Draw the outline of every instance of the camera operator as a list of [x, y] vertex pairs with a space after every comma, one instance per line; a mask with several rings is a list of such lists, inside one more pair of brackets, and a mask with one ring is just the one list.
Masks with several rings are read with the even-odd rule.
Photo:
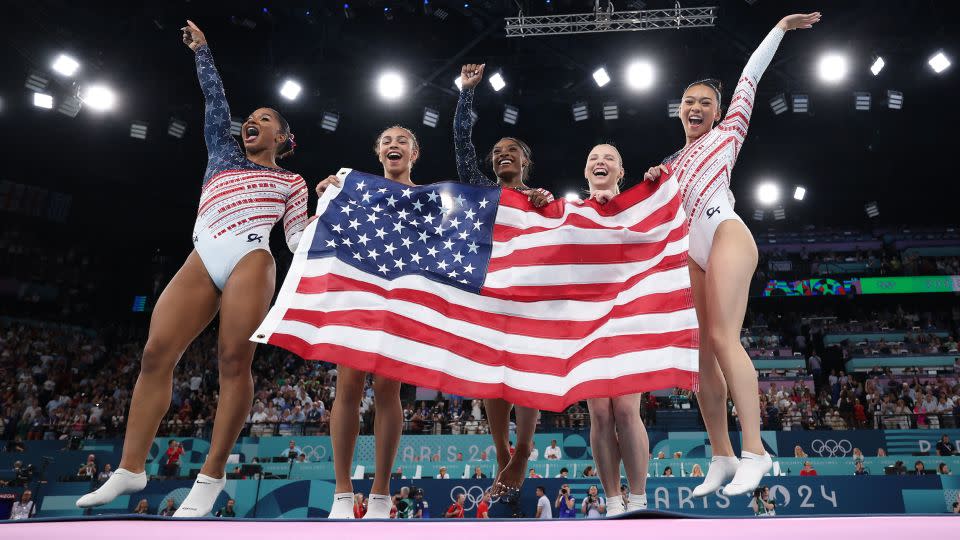
[[553, 505], [558, 509], [558, 519], [574, 519], [576, 514], [575, 499], [572, 495], [568, 484], [563, 484]]
[[588, 493], [582, 504], [582, 512], [586, 518], [590, 519], [603, 517], [606, 512], [606, 502], [604, 498], [598, 495], [598, 487], [594, 485], [588, 489]]
[[29, 483], [34, 473], [34, 466], [31, 464], [24, 466], [20, 460], [14, 462], [13, 468], [14, 476], [14, 480], [13, 482], [14, 486], [27, 486]]
[[750, 507], [754, 512], [755, 516], [760, 517], [772, 517], [776, 515], [776, 504], [774, 500], [770, 499], [769, 488], [766, 486], [760, 486], [754, 490], [753, 496], [750, 503]]

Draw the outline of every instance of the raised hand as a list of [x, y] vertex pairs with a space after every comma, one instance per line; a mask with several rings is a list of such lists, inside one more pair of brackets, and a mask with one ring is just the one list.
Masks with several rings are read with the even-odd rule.
[[645, 181], [650, 181], [655, 182], [659, 180], [662, 174], [666, 173], [668, 169], [663, 165], [660, 165], [649, 168], [643, 177]]
[[815, 13], [803, 14], [795, 14], [786, 16], [776, 25], [785, 31], [787, 31], [798, 29], [807, 29], [812, 28], [813, 24], [819, 22], [822, 16], [820, 12], [813, 12]]
[[207, 44], [206, 38], [201, 30], [191, 21], [187, 19], [187, 26], [180, 29], [183, 33], [182, 38], [183, 43], [195, 52], [200, 46]]
[[315, 189], [318, 196], [322, 196], [325, 190], [331, 185], [339, 187], [341, 186], [341, 182], [339, 178], [334, 175], [330, 175], [318, 184]]
[[540, 208], [554, 201], [552, 193], [542, 188], [536, 188], [525, 192], [528, 196], [528, 200], [532, 203], [535, 208]]
[[467, 64], [462, 66], [461, 73], [461, 84], [463, 89], [472, 89], [476, 87], [482, 79], [485, 66], [485, 64]]

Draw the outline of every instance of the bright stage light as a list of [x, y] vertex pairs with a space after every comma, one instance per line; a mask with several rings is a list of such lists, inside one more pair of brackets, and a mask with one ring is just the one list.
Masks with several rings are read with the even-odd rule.
[[834, 53], [823, 56], [819, 62], [818, 70], [821, 79], [826, 82], [831, 83], [837, 83], [841, 81], [845, 78], [848, 69], [846, 56]]
[[53, 99], [52, 95], [36, 92], [33, 96], [33, 104], [37, 107], [47, 109], [53, 109]]
[[603, 87], [608, 84], [611, 80], [608, 73], [605, 68], [601, 67], [594, 71], [592, 75], [598, 87]]
[[502, 90], [506, 85], [506, 84], [501, 72], [496, 72], [488, 79], [494, 91], [498, 92]]
[[885, 66], [885, 60], [881, 57], [877, 57], [873, 64], [872, 64], [870, 69], [871, 73], [875, 76], [879, 74]]
[[565, 194], [565, 200], [569, 202], [579, 202], [580, 198], [578, 194], [574, 191], [570, 191]]
[[643, 61], [638, 61], [630, 64], [626, 71], [626, 77], [628, 86], [633, 89], [638, 90], [646, 90], [653, 86], [654, 78], [654, 68], [649, 62]]
[[405, 80], [401, 75], [395, 72], [386, 72], [379, 77], [377, 84], [378, 91], [381, 97], [387, 100], [396, 100], [403, 96], [405, 92]]
[[55, 60], [52, 65], [52, 69], [58, 73], [67, 77], [71, 76], [76, 72], [79, 67], [79, 63], [71, 57], [61, 53]]
[[115, 105], [116, 97], [111, 89], [103, 85], [94, 85], [85, 89], [81, 94], [81, 98], [85, 105], [97, 111], [106, 111], [110, 109]]
[[301, 85], [295, 81], [287, 79], [283, 84], [280, 90], [280, 94], [285, 98], [290, 101], [294, 100], [298, 97], [302, 90]]
[[780, 197], [780, 189], [774, 182], [764, 182], [758, 186], [756, 195], [759, 202], [764, 205], [771, 205], [777, 202]]
[[946, 57], [942, 51], [938, 52], [929, 59], [928, 63], [931, 67], [936, 73], [940, 73], [947, 69], [951, 64], [950, 60]]
[[803, 200], [805, 196], [806, 190], [804, 187], [800, 186], [796, 186], [795, 191], [793, 196], [795, 200], [801, 201]]

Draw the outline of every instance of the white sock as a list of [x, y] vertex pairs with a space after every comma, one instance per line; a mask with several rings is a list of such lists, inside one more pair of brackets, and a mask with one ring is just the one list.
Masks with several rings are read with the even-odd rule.
[[763, 477], [772, 467], [772, 458], [767, 452], [762, 455], [755, 454], [748, 452], [742, 451], [740, 466], [731, 482], [723, 488], [723, 494], [729, 496], [735, 496], [750, 493], [758, 487]]
[[610, 517], [622, 514], [626, 510], [622, 496], [618, 494], [618, 495], [611, 497], [606, 497], [606, 516]]
[[363, 519], [389, 519], [392, 505], [391, 497], [388, 495], [374, 494], [370, 494], [368, 501], [367, 511]]
[[692, 495], [696, 497], [702, 497], [714, 493], [725, 484], [733, 479], [737, 472], [741, 462], [736, 457], [728, 456], [714, 456], [711, 460], [707, 473], [702, 483], [693, 490]]
[[354, 508], [355, 496], [353, 492], [344, 492], [342, 493], [334, 493], [333, 497], [333, 501], [330, 512], [328, 516], [329, 519], [353, 519], [355, 518], [353, 510]]
[[79, 498], [76, 502], [76, 506], [80, 508], [88, 508], [103, 505], [111, 502], [118, 496], [139, 492], [146, 486], [147, 480], [146, 472], [134, 473], [122, 468], [118, 468], [102, 486], [96, 490]]
[[226, 482], [226, 476], [219, 479], [213, 478], [203, 474], [198, 474], [194, 484], [186, 498], [181, 504], [175, 513], [173, 517], [181, 518], [198, 517], [205, 517], [210, 514], [217, 499], [224, 487]]
[[631, 492], [629, 495], [629, 499], [626, 507], [626, 511], [641, 510], [645, 510], [647, 507], [647, 498], [646, 494], [637, 494]]

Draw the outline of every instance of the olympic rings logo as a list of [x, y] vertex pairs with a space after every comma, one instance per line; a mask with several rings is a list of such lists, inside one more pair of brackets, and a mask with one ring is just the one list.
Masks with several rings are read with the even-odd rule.
[[301, 452], [306, 455], [306, 461], [325, 461], [327, 457], [327, 450], [325, 446], [321, 445], [312, 446], [310, 445], [301, 446]]
[[[468, 511], [476, 508], [480, 501], [481, 501], [486, 490], [480, 486], [476, 485], [467, 488], [461, 485], [458, 485], [451, 489], [450, 498], [452, 502], [456, 502], [460, 494], [465, 494], [465, 499], [464, 510]], [[494, 499], [490, 502], [496, 502]]]
[[824, 440], [816, 439], [811, 442], [811, 451], [822, 457], [827, 457], [846, 456], [852, 452], [852, 443], [848, 440], [834, 440], [830, 439]]

